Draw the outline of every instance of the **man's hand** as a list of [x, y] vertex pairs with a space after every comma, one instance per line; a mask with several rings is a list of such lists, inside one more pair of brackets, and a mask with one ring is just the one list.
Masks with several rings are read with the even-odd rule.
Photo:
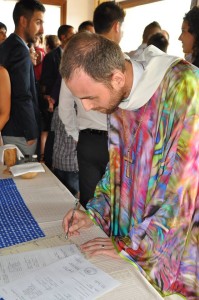
[[29, 145], [30, 146], [34, 144], [35, 142], [36, 144], [36, 139], [32, 140], [30, 140], [26, 142], [28, 146]]
[[113, 258], [120, 258], [120, 257], [114, 247], [112, 240], [109, 238], [96, 238], [94, 239], [89, 241], [81, 245], [81, 250], [90, 256], [103, 255], [107, 255]]
[[[62, 225], [64, 229], [64, 232], [68, 233], [69, 236], [75, 235], [79, 235], [79, 229], [82, 228], [88, 228], [92, 226], [93, 224], [92, 220], [87, 216], [85, 212], [81, 210], [77, 210], [73, 213], [73, 209], [71, 209], [64, 217]], [[73, 216], [72, 224], [71, 225], [71, 220], [72, 214]]]
[[49, 112], [53, 112], [54, 111], [54, 107], [55, 101], [50, 95], [44, 95], [44, 99], [48, 102], [48, 110]]

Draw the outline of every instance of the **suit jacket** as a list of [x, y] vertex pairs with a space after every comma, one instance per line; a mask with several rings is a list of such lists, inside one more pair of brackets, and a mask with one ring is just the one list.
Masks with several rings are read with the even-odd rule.
[[33, 139], [38, 138], [39, 134], [39, 128], [40, 112], [39, 112], [37, 95], [35, 83], [35, 79], [33, 67], [30, 57], [29, 50], [26, 46], [21, 38], [17, 34], [12, 33], [0, 46], [0, 64], [4, 65], [7, 70], [8, 70], [11, 82], [11, 111], [9, 120], [5, 126], [2, 131], [2, 136], [6, 136], [25, 137], [26, 141]]
[[41, 78], [40, 83], [45, 89], [44, 94], [46, 95], [50, 95], [53, 88], [59, 76], [59, 67], [61, 59], [61, 49], [62, 48], [58, 47], [47, 54], [46, 54], [44, 58], [43, 63]]

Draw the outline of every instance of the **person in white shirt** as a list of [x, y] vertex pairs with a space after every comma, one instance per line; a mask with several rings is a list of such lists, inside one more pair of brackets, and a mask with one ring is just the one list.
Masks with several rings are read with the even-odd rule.
[[142, 54], [144, 50], [147, 46], [147, 43], [150, 37], [155, 34], [160, 32], [160, 33], [162, 32], [161, 27], [159, 23], [155, 21], [153, 21], [145, 27], [143, 32], [142, 39], [142, 44], [135, 50], [131, 51], [128, 53], [127, 53], [129, 57], [135, 59], [135, 60]]
[[[65, 126], [66, 132], [74, 138], [77, 142], [77, 153], [79, 169], [80, 201], [81, 204], [85, 207], [89, 199], [94, 196], [95, 187], [104, 174], [106, 166], [109, 160], [108, 146], [107, 142], [108, 138], [107, 129], [107, 115], [96, 111], [92, 111], [86, 112], [83, 107], [80, 100], [72, 96], [62, 79], [59, 101], [59, 116]], [[95, 30], [95, 32], [119, 44], [122, 36], [122, 31], [121, 26], [124, 20], [125, 14], [123, 10], [118, 5], [111, 1], [108, 1], [101, 4], [95, 9], [93, 21]], [[77, 103], [77, 116], [74, 108], [74, 103]]]

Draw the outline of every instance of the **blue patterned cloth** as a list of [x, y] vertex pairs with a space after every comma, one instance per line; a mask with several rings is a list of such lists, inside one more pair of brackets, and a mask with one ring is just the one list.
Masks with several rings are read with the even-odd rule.
[[25, 242], [46, 236], [43, 232], [27, 207], [17, 188], [15, 183], [14, 183], [13, 179], [2, 179], [0, 182], [0, 248], [8, 247], [17, 244]]

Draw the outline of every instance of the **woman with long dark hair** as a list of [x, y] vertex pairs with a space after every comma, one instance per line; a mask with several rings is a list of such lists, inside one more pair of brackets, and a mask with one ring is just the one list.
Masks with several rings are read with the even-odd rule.
[[185, 58], [191, 62], [193, 64], [198, 67], [199, 67], [199, 7], [195, 6], [187, 13], [186, 13], [184, 18], [183, 19], [182, 28], [182, 32], [180, 36], [179, 35], [179, 39], [182, 43], [183, 51], [185, 54]]

